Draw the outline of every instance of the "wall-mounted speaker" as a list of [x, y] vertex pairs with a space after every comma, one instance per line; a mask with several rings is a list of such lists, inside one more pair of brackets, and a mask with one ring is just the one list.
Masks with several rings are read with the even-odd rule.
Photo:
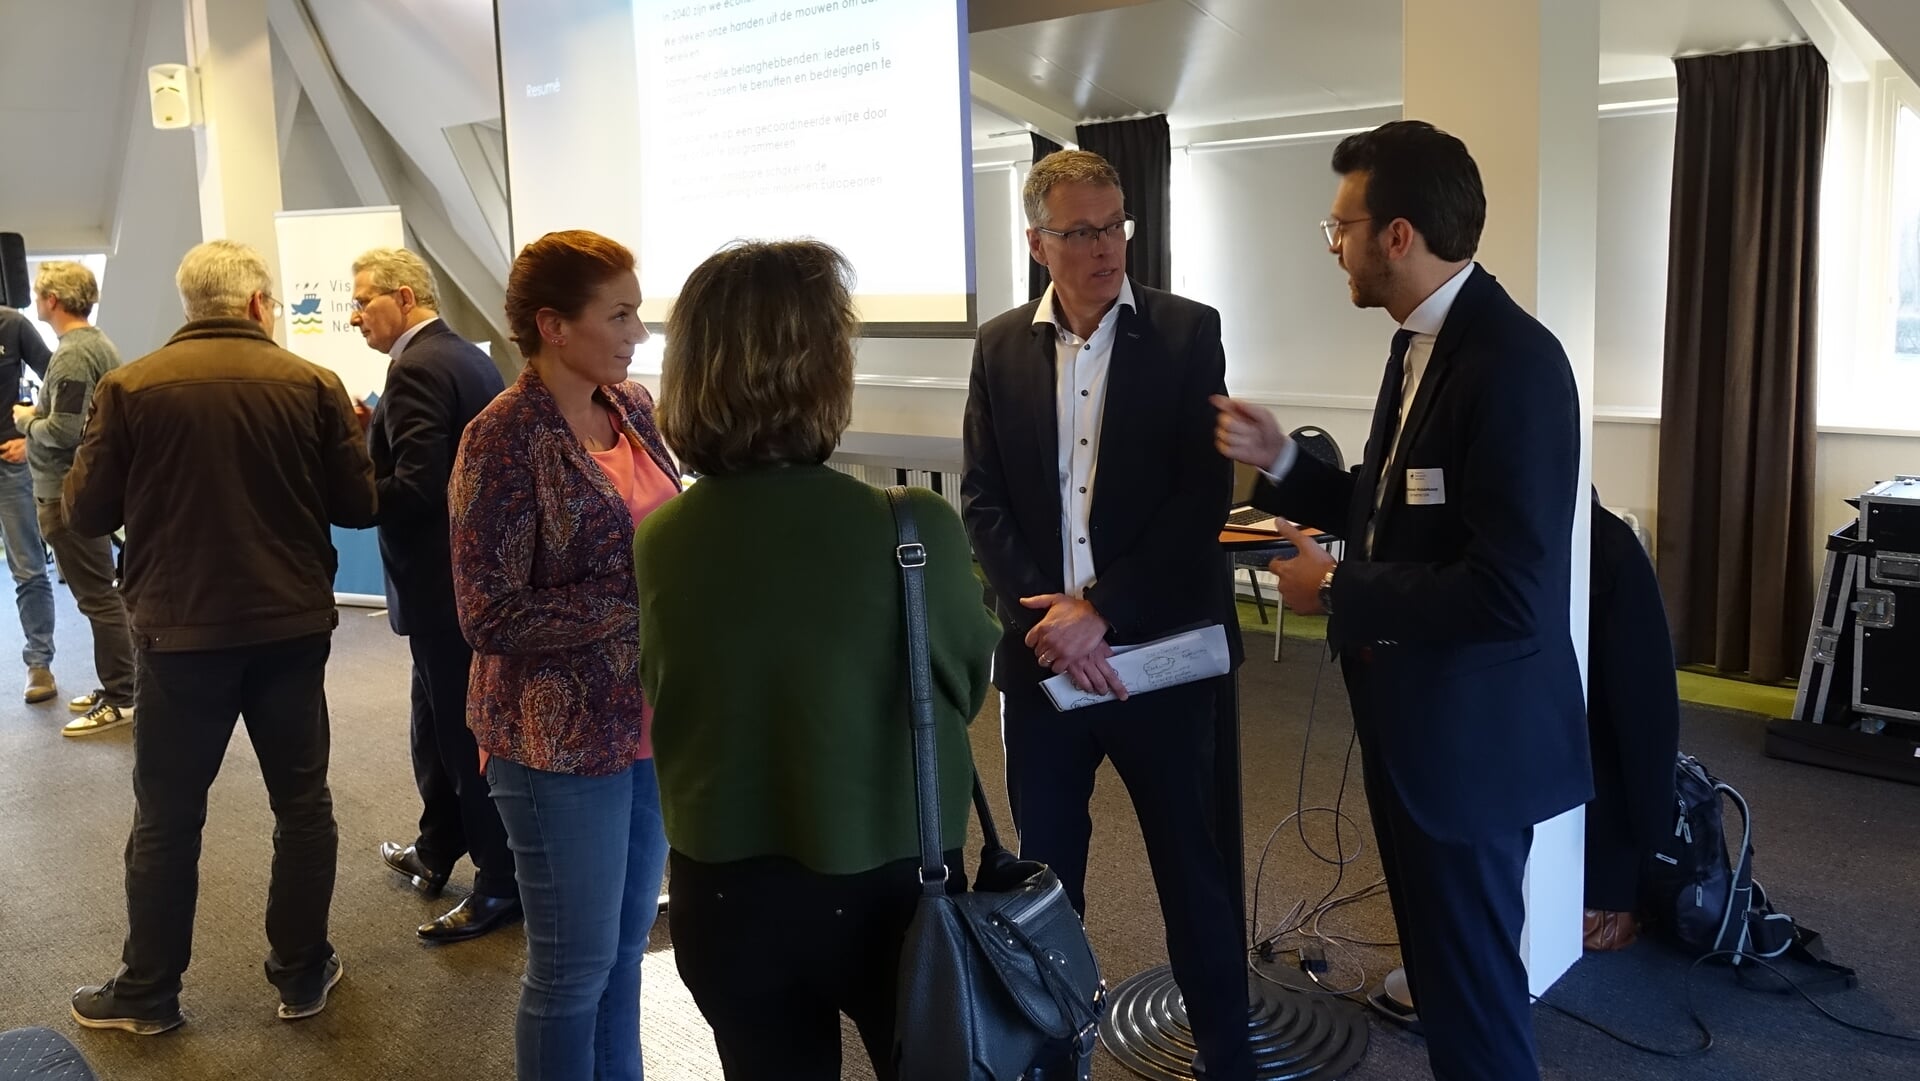
[[187, 128], [196, 123], [197, 97], [194, 72], [184, 64], [169, 63], [151, 66], [148, 71], [149, 101], [153, 126], [161, 130]]
[[20, 233], [0, 232], [0, 304], [17, 309], [29, 309], [32, 303], [31, 282], [28, 273], [24, 240]]

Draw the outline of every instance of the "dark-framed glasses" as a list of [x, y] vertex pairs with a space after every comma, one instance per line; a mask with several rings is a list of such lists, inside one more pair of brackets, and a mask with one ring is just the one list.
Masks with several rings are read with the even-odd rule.
[[1070, 246], [1077, 248], [1092, 248], [1106, 240], [1118, 238], [1124, 241], [1132, 240], [1136, 230], [1136, 221], [1130, 217], [1103, 227], [1082, 227], [1066, 230], [1054, 230], [1035, 226], [1037, 232], [1058, 238]]

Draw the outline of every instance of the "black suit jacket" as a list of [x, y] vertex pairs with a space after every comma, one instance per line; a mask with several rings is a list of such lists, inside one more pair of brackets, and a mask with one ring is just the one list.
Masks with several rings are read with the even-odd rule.
[[1670, 838], [1674, 815], [1674, 786], [1679, 720], [1677, 680], [1670, 631], [1655, 570], [1644, 548], [1627, 524], [1600, 505], [1597, 495], [1592, 506], [1588, 717], [1590, 746], [1594, 764], [1595, 798], [1588, 815], [1615, 817], [1614, 831], [1650, 851]]
[[389, 368], [385, 389], [375, 409], [369, 435], [378, 491], [378, 535], [387, 581], [390, 623], [397, 634], [428, 631], [459, 634], [452, 582], [447, 489], [453, 462], [465, 427], [505, 386], [490, 357], [438, 319], [420, 329]]
[[[1232, 466], [1212, 447], [1215, 412], [1207, 397], [1225, 392], [1219, 313], [1210, 307], [1133, 282], [1136, 307], [1120, 309], [1108, 375], [1088, 537], [1097, 578], [1085, 596], [1111, 625], [1111, 644], [1141, 643], [1207, 622], [1224, 623], [1236, 665], [1241, 657], [1229, 566], [1217, 539], [1232, 495]], [[1030, 688], [1048, 675], [1022, 640], [1045, 613], [1020, 607], [1020, 597], [1064, 591], [1056, 394], [1056, 345], [1054, 328], [1033, 323], [1039, 300], [999, 316], [981, 328], [974, 353], [965, 423], [964, 516], [971, 542], [995, 594], [1004, 631], [994, 664], [994, 681], [1003, 690]]]
[[[1363, 547], [1391, 427], [1384, 387], [1363, 462], [1347, 473], [1302, 454], [1278, 486], [1261, 481], [1253, 501], [1264, 509], [1348, 538], [1347, 558], [1335, 575], [1328, 637], [1345, 661], [1359, 734], [1371, 768], [1383, 769], [1419, 825], [1433, 836], [1460, 840], [1537, 823], [1589, 800], [1592, 789], [1579, 670], [1569, 631], [1571, 540], [1580, 441], [1577, 392], [1568, 361], [1557, 340], [1509, 297], [1492, 276], [1475, 266], [1450, 309], [1408, 412], [1377, 516], [1371, 557]], [[1445, 502], [1409, 504], [1406, 470], [1440, 469]]]

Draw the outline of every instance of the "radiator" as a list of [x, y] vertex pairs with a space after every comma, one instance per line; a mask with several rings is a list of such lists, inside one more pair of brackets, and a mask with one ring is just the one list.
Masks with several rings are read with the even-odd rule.
[[885, 487], [901, 483], [930, 489], [941, 495], [957, 512], [961, 511], [960, 486], [960, 474], [951, 472], [938, 472], [859, 465], [842, 465], [829, 462], [829, 467], [876, 487]]

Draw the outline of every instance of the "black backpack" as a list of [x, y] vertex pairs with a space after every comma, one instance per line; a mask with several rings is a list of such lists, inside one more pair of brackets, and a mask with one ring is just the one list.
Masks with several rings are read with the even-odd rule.
[[[1791, 916], [1774, 910], [1762, 885], [1753, 878], [1752, 827], [1748, 803], [1737, 790], [1713, 777], [1697, 759], [1683, 753], [1676, 759], [1674, 831], [1653, 855], [1643, 880], [1646, 922], [1674, 944], [1694, 954], [1725, 953], [1736, 967], [1750, 957], [1771, 961], [1785, 956], [1820, 967], [1853, 984], [1853, 971], [1817, 956], [1819, 933], [1797, 924]], [[1742, 829], [1736, 860], [1730, 860], [1722, 808], [1728, 799], [1738, 808]]]

